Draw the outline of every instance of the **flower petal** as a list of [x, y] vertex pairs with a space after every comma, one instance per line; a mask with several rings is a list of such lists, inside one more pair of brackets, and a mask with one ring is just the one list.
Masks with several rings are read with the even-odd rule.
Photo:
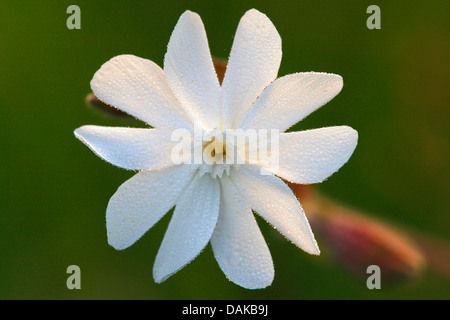
[[164, 71], [168, 81], [173, 91], [183, 106], [193, 117], [195, 121], [200, 121], [204, 129], [211, 129], [215, 127], [219, 124], [221, 90], [212, 60], [204, 26], [199, 15], [190, 11], [186, 11], [180, 17], [174, 29], [170, 39], [164, 61]]
[[157, 171], [148, 170], [139, 172], [130, 179], [123, 183], [109, 201], [106, 214], [106, 225], [107, 229], [108, 243], [116, 249], [119, 250], [125, 249], [133, 244], [165, 214], [174, 206], [179, 195], [185, 187], [191, 180], [193, 173], [192, 166], [186, 165], [177, 166]]
[[298, 73], [285, 76], [276, 80], [267, 87], [258, 98], [254, 104], [238, 122], [236, 128], [250, 129], [278, 129], [283, 132], [332, 99], [341, 91], [343, 84], [342, 77], [338, 75], [333, 74], [309, 72], [310, 73]]
[[263, 90], [267, 86], [277, 77], [282, 55], [281, 46], [281, 39], [275, 27], [266, 15], [252, 8], [242, 17], [238, 26], [230, 55], [228, 64], [222, 87], [223, 93], [223, 128], [233, 128], [235, 123], [244, 112], [252, 105]]
[[175, 210], [155, 260], [153, 271], [154, 279], [158, 284], [164, 281], [194, 259], [202, 251], [209, 241], [216, 225], [219, 213], [220, 197], [220, 185], [217, 179], [213, 179], [210, 175], [206, 174], [201, 176], [197, 174], [193, 181], [181, 195], [176, 204]]
[[128, 128], [120, 127], [106, 127], [90, 125], [86, 125], [76, 129], [74, 133], [76, 137], [89, 147], [93, 152], [103, 159], [119, 167], [132, 170], [159, 169], [175, 165], [171, 160], [171, 151], [175, 144], [171, 139], [171, 133], [157, 129]]
[[118, 108], [127, 113], [134, 116], [156, 128], [171, 130], [181, 128], [188, 129], [192, 128], [192, 123], [183, 110], [168, 84], [163, 71], [160, 67], [151, 61], [131, 55], [121, 55], [113, 58], [104, 64], [96, 73], [91, 82], [91, 87], [95, 95], [104, 102]]
[[259, 167], [246, 165], [239, 168], [239, 170], [233, 169], [231, 175], [234, 184], [248, 204], [254, 210], [286, 237], [296, 245], [311, 254], [320, 254], [319, 248], [309, 225], [308, 221], [300, 204], [290, 188], [279, 178], [271, 174], [266, 175], [262, 175]]
[[342, 165], [346, 163], [352, 154], [357, 144], [358, 134], [355, 130], [347, 126], [335, 126], [298, 132], [282, 133], [279, 140], [279, 164], [278, 168], [272, 167], [267, 167], [267, 170], [291, 182], [303, 184], [317, 183], [323, 181], [339, 169]]
[[274, 275], [274, 269], [271, 255], [250, 208], [244, 200], [228, 177], [224, 176], [221, 180], [222, 185], [221, 202], [219, 217], [218, 222], [211, 239], [211, 243], [215, 257], [220, 267], [229, 280], [245, 288], [252, 289], [264, 288], [272, 283]]

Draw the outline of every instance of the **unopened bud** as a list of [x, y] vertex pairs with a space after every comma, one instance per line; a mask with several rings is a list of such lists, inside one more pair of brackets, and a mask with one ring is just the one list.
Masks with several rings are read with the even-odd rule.
[[418, 276], [425, 267], [425, 258], [413, 242], [403, 233], [395, 228], [384, 223], [328, 202], [325, 206], [321, 206], [323, 213], [314, 220], [315, 228], [327, 243], [332, 255], [349, 269], [359, 275], [365, 275], [367, 267], [371, 265], [376, 265], [380, 267], [384, 281], [389, 283]]
[[403, 279], [410, 279], [419, 275], [425, 267], [425, 257], [412, 240], [403, 232], [385, 222], [380, 221], [376, 219], [342, 206], [317, 194], [311, 185], [288, 184], [299, 199], [304, 209], [313, 230], [318, 237], [319, 243], [325, 254], [327, 250], [333, 258], [357, 276], [367, 277], [367, 267], [371, 265], [378, 265], [381, 270], [383, 282], [388, 284]]

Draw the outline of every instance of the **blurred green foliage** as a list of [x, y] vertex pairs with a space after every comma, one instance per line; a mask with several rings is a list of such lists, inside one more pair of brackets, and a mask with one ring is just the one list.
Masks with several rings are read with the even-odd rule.
[[[125, 251], [116, 251], [106, 243], [105, 211], [108, 200], [118, 187], [134, 174], [103, 162], [73, 136], [73, 129], [85, 124], [116, 126], [142, 126], [139, 122], [109, 118], [86, 107], [84, 98], [90, 91], [89, 82], [96, 70], [113, 56], [128, 53], [152, 60], [161, 65], [170, 35], [181, 13], [188, 9], [199, 13], [205, 25], [213, 56], [227, 58], [239, 20], [246, 10], [254, 7], [268, 15], [278, 29], [283, 41], [283, 58], [279, 75], [305, 71], [340, 73], [344, 79], [344, 90], [332, 101], [296, 126], [294, 130], [346, 124], [359, 131], [359, 144], [350, 161], [330, 179], [319, 186], [321, 193], [387, 220], [444, 239], [450, 239], [449, 188], [450, 131], [448, 127], [449, 111], [450, 36], [449, 2], [433, 0], [408, 2], [392, 1], [174, 1], [3, 1], [0, 12], [0, 111], [2, 157], [0, 205], [0, 299], [389, 299], [450, 298], [450, 281], [428, 270], [418, 281], [374, 292], [367, 289], [364, 280], [357, 279], [323, 255], [318, 257], [310, 256], [288, 242], [258, 217], [258, 221], [271, 250], [276, 270], [274, 283], [269, 289], [253, 291], [242, 289], [227, 280], [214, 260], [210, 246], [193, 262], [162, 284], [154, 284], [152, 276], [153, 262], [171, 215], [166, 216], [137, 243]], [[71, 291], [66, 288], [66, 267], [73, 263], [81, 267], [83, 289]], [[372, 3], [381, 7], [381, 30], [368, 30], [366, 9]], [[81, 30], [68, 30], [66, 7], [76, 3], [81, 9]]]

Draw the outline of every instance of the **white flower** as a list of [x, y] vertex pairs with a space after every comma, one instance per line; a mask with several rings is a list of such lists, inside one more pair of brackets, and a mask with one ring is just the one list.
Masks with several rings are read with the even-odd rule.
[[213, 65], [203, 23], [196, 13], [186, 11], [180, 18], [171, 36], [164, 62], [164, 70], [151, 61], [128, 55], [117, 56], [104, 64], [91, 80], [91, 87], [98, 98], [144, 121], [154, 128], [149, 129], [87, 126], [76, 129], [74, 134], [101, 158], [121, 168], [140, 171], [121, 186], [109, 201], [106, 214], [108, 243], [119, 251], [131, 246], [166, 213], [175, 206], [173, 215], [155, 260], [153, 272], [155, 281], [160, 283], [192, 261], [210, 241], [216, 259], [226, 276], [235, 283], [249, 289], [264, 288], [272, 283], [274, 275], [273, 262], [268, 248], [255, 220], [252, 209], [260, 215], [296, 245], [312, 255], [320, 253], [315, 239], [302, 208], [291, 190], [280, 178], [296, 183], [308, 184], [321, 182], [339, 169], [350, 157], [357, 144], [357, 132], [346, 125], [298, 132], [280, 133], [279, 138], [279, 167], [265, 167], [271, 174], [262, 176], [259, 163], [230, 166], [217, 174], [217, 170], [208, 170], [193, 164], [174, 164], [170, 154], [174, 146], [171, 137], [172, 131], [183, 128], [192, 133], [195, 123], [200, 123], [203, 130], [223, 132], [227, 129], [276, 129], [283, 132], [340, 93], [343, 83], [339, 75], [312, 72], [292, 74], [276, 79], [281, 59], [281, 39], [273, 24], [264, 14], [252, 8], [242, 17], [235, 36], [223, 85], [219, 84]]

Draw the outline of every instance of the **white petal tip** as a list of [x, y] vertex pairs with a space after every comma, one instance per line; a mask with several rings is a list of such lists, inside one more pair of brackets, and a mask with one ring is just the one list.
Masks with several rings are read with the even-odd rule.
[[317, 256], [321, 254], [320, 250], [315, 239], [313, 237], [312, 241], [309, 241], [309, 243], [304, 244], [304, 240], [300, 243], [294, 243], [294, 245], [295, 245], [301, 249], [309, 254], [313, 255], [317, 255]]
[[342, 90], [343, 86], [343, 80], [342, 76], [334, 74], [333, 75], [336, 79], [336, 83], [335, 85], [338, 91], [338, 93]]
[[117, 245], [112, 243], [108, 241], [108, 244], [116, 250], [119, 251], [121, 251], [127, 248], [127, 247], [121, 245]]
[[185, 10], [187, 11], [184, 11], [182, 15], [179, 17], [182, 17], [186, 15], [198, 15], [198, 14], [190, 10]]
[[259, 16], [268, 17], [265, 14], [254, 8], [247, 10], [246, 13], [245, 12], [244, 16], [249, 15]]
[[312, 255], [317, 255], [318, 257], [321, 253], [318, 247], [316, 247], [312, 250], [307, 251], [308, 253]]
[[[328, 101], [332, 99], [338, 94], [339, 94], [343, 87], [343, 77], [340, 75], [332, 73], [320, 72], [307, 72], [303, 74], [308, 74], [312, 76], [312, 77], [316, 76], [319, 81], [317, 82], [318, 84], [322, 83], [326, 83], [326, 85], [322, 85], [324, 90], [323, 93], [325, 96], [329, 96], [327, 100], [329, 100]], [[301, 74], [303, 73], [298, 73]]]
[[268, 279], [234, 279], [234, 280], [227, 277], [228, 280], [241, 287], [245, 289], [253, 290], [264, 289], [270, 286], [273, 282], [274, 277], [272, 273], [272, 277]]
[[154, 281], [155, 283], [160, 284], [165, 281], [168, 277], [163, 277], [159, 275], [155, 275], [155, 274], [153, 275]]
[[159, 270], [158, 271], [154, 268], [153, 272], [153, 276], [155, 283], [160, 284], [165, 281], [169, 278], [174, 274], [176, 273], [176, 271], [174, 272], [166, 273], [166, 272], [164, 273]]
[[324, 80], [325, 82], [327, 79], [328, 86], [324, 87], [325, 92], [323, 93], [328, 94], [330, 94], [331, 92], [332, 96], [330, 98], [330, 100], [335, 96], [340, 93], [343, 87], [343, 79], [340, 75], [332, 73], [326, 73], [310, 72], [313, 74], [320, 74]]
[[186, 10], [180, 17], [178, 21], [178, 23], [188, 21], [200, 20], [201, 22], [201, 17], [195, 12], [188, 10]]
[[74, 130], [74, 132], [75, 138], [76, 136], [79, 140], [80, 138], [80, 136], [83, 130], [83, 128], [84, 126], [81, 127]]
[[108, 244], [116, 250], [119, 251], [126, 249], [132, 245], [134, 243], [128, 244], [130, 243], [124, 243], [124, 241], [120, 239], [113, 239], [116, 238], [110, 235], [112, 234], [108, 234], [107, 237], [108, 238], [107, 240]]
[[102, 89], [104, 82], [110, 78], [110, 71], [109, 69], [112, 65], [124, 67], [126, 63], [137, 58], [138, 59], [142, 59], [130, 54], [124, 54], [118, 55], [113, 57], [102, 65], [99, 70], [97, 70], [90, 82], [90, 86], [97, 98], [102, 99], [98, 95], [103, 96], [100, 89]]
[[343, 126], [347, 131], [347, 133], [351, 139], [351, 143], [354, 147], [355, 148], [357, 144], [358, 138], [359, 136], [357, 131], [351, 127], [347, 126]]
[[87, 130], [89, 126], [85, 125], [86, 126], [83, 126], [74, 130], [74, 134], [76, 138], [85, 144], [88, 145], [88, 142], [86, 140], [86, 136]]
[[83, 140], [86, 134], [89, 134], [89, 130], [97, 126], [94, 125], [84, 125], [74, 130], [74, 133], [75, 137], [79, 139], [79, 140]]

